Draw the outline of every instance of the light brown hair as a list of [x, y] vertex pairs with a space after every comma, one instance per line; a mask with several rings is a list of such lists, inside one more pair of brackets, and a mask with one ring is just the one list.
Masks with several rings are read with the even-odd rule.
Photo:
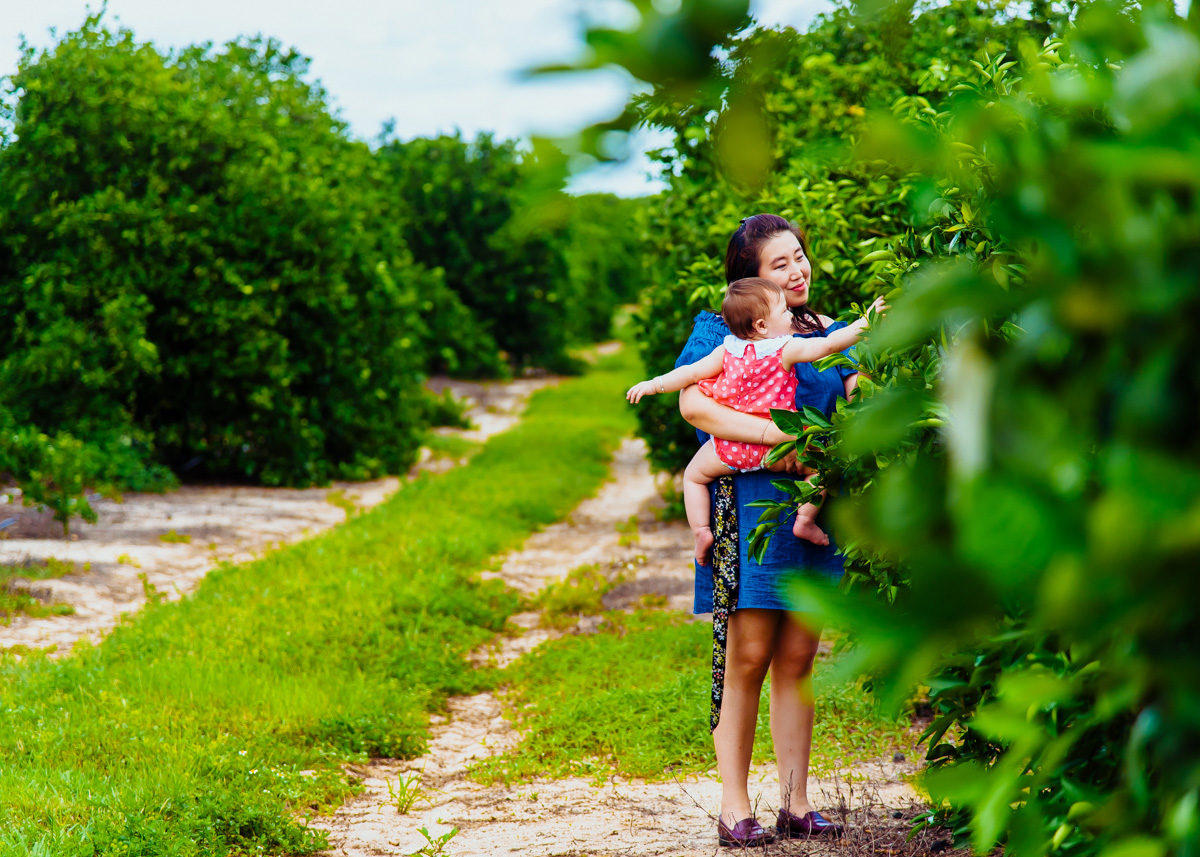
[[722, 306], [722, 315], [732, 334], [742, 339], [752, 339], [756, 335], [755, 322], [769, 317], [776, 296], [783, 297], [783, 291], [779, 286], [765, 279], [755, 276], [736, 280], [728, 286]]

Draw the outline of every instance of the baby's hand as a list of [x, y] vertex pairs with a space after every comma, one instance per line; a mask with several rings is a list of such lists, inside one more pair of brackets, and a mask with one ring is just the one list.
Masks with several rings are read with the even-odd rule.
[[626, 399], [631, 403], [638, 403], [643, 396], [651, 395], [657, 392], [657, 387], [654, 379], [636, 384], [627, 391]]

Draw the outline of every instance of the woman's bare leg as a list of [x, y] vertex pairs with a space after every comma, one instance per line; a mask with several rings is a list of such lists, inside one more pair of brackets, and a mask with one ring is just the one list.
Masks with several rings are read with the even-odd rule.
[[730, 827], [753, 814], [747, 788], [761, 686], [772, 660], [777, 634], [786, 614], [782, 611], [761, 609], [740, 609], [729, 615], [725, 674], [719, 723], [713, 734], [719, 773], [722, 785], [721, 820]]
[[684, 500], [686, 516], [694, 536], [694, 556], [702, 565], [706, 565], [714, 538], [711, 528], [711, 500], [707, 486], [718, 477], [729, 475], [731, 471], [720, 459], [713, 444], [710, 440], [698, 450], [684, 471], [682, 492]]
[[814, 703], [812, 688], [812, 666], [819, 645], [820, 631], [804, 626], [794, 614], [788, 614], [779, 631], [771, 665], [770, 713], [772, 736], [776, 754], [780, 781], [781, 807], [800, 817], [813, 809], [807, 795], [807, 783], [813, 731]]

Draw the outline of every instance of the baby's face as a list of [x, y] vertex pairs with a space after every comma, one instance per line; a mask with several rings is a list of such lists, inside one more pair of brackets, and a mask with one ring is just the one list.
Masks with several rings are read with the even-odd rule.
[[793, 314], [789, 311], [786, 299], [781, 291], [772, 297], [771, 310], [765, 321], [765, 327], [764, 332], [765, 338], [773, 338], [793, 334]]

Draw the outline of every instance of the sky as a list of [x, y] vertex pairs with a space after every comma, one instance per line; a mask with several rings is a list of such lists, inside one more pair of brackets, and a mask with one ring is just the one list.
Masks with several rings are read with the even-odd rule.
[[[573, 60], [583, 51], [579, 16], [585, 5], [596, 7], [595, 0], [341, 0], [107, 0], [107, 20], [132, 29], [136, 37], [163, 50], [206, 41], [220, 44], [241, 35], [270, 35], [311, 58], [310, 74], [322, 82], [336, 111], [359, 139], [374, 140], [386, 120], [395, 119], [395, 134], [403, 139], [461, 131], [468, 139], [480, 131], [493, 131], [502, 138], [565, 134], [618, 113], [633, 83], [623, 72], [609, 71], [525, 81], [520, 71], [540, 64]], [[53, 44], [50, 27], [62, 33], [77, 28], [99, 0], [0, 0], [0, 76], [15, 72], [22, 34], [35, 48]], [[653, 192], [658, 186], [648, 175], [653, 167], [642, 157], [620, 167], [594, 170], [571, 180], [573, 192], [600, 190], [629, 195]], [[803, 27], [830, 4], [829, 0], [752, 0], [751, 12], [762, 24]], [[644, 149], [662, 146], [666, 139], [647, 132], [638, 139]], [[601, 0], [610, 9], [622, 4]], [[668, 5], [679, 0], [655, 0]]]

